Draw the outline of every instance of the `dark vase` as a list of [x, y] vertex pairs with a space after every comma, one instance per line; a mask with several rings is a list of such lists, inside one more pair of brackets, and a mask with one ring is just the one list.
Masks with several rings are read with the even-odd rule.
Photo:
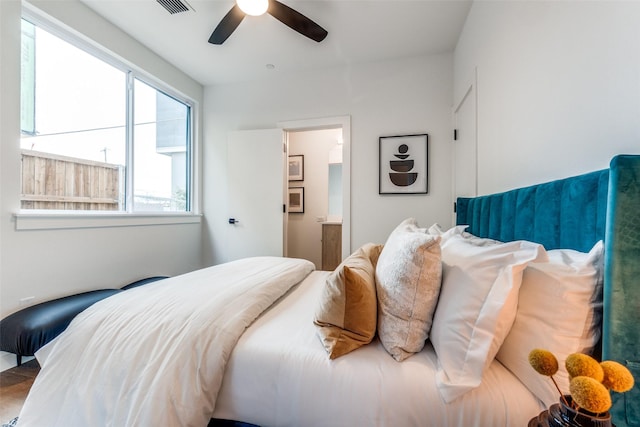
[[[579, 411], [565, 404], [564, 400], [560, 399], [560, 402], [552, 405], [549, 409], [542, 412], [536, 417], [532, 418], [528, 423], [528, 427], [616, 427], [612, 424], [609, 412], [596, 414], [583, 410]], [[569, 405], [573, 402], [570, 395], [564, 395]]]

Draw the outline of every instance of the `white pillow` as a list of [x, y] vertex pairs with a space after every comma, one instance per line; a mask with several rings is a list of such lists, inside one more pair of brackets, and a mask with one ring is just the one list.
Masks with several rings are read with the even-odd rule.
[[[577, 352], [590, 352], [599, 340], [602, 302], [602, 283], [603, 243], [598, 241], [588, 254], [571, 250], [548, 250], [549, 261], [545, 263], [531, 263], [525, 270], [519, 296], [519, 306], [515, 321], [496, 358], [511, 371], [548, 407], [559, 400], [558, 393], [550, 379], [537, 373], [528, 363], [528, 354], [534, 348], [541, 348], [551, 351], [557, 358], [561, 367], [569, 354]], [[566, 371], [562, 367], [554, 377], [563, 393], [569, 393], [569, 380]]]
[[544, 248], [540, 245], [524, 241], [519, 241], [504, 243], [476, 237], [462, 231], [464, 227], [455, 227], [442, 234], [441, 242], [443, 269], [443, 280], [438, 303], [434, 317], [430, 338], [438, 357], [438, 369], [436, 373], [436, 383], [444, 400], [450, 402], [472, 389], [480, 385], [484, 371], [493, 360], [510, 329], [516, 315], [518, 296], [523, 270], [530, 261], [546, 259]]
[[440, 237], [426, 234], [424, 229], [419, 229], [415, 219], [411, 218], [402, 222], [389, 236], [380, 254], [376, 268], [376, 287], [378, 302], [378, 335], [383, 346], [397, 361], [401, 361], [422, 349], [429, 333], [441, 283], [442, 268], [439, 243]]

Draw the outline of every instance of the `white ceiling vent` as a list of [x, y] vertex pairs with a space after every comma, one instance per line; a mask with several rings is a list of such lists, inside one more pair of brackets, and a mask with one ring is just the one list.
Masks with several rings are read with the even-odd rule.
[[182, 0], [156, 0], [159, 4], [163, 6], [170, 14], [174, 14], [188, 11], [193, 9], [186, 1]]

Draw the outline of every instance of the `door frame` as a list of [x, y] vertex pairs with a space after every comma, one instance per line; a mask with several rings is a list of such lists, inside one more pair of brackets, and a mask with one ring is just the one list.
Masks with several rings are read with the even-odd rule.
[[307, 131], [323, 129], [330, 129], [341, 128], [343, 141], [342, 148], [342, 192], [343, 202], [342, 206], [343, 210], [342, 217], [342, 258], [343, 260], [351, 254], [351, 231], [350, 227], [351, 219], [351, 199], [350, 195], [351, 181], [351, 149], [350, 145], [351, 125], [351, 116], [340, 116], [311, 119], [282, 121], [277, 123], [277, 126], [285, 131]]
[[[474, 194], [469, 196], [477, 196], [478, 192], [478, 100], [478, 72], [477, 67], [474, 67], [470, 75], [467, 79], [465, 84], [460, 86], [463, 90], [458, 95], [458, 100], [454, 104], [452, 111], [452, 119], [454, 126], [455, 132], [459, 131], [458, 113], [465, 102], [468, 101], [470, 96], [473, 96], [471, 107], [473, 108], [473, 116], [474, 122], [473, 127], [473, 144], [475, 148], [474, 171]], [[457, 172], [458, 174], [457, 165], [455, 140], [454, 138], [451, 151], [452, 173], [452, 180], [451, 193], [454, 204], [458, 195], [456, 192]], [[452, 216], [453, 224], [455, 224], [456, 218], [456, 214], [454, 210]]]

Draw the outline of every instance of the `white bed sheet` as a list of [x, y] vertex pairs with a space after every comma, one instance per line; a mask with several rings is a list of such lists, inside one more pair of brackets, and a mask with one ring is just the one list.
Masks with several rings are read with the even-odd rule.
[[437, 360], [433, 349], [428, 343], [423, 351], [399, 363], [389, 355], [378, 341], [332, 361], [328, 357], [316, 334], [313, 319], [320, 292], [329, 273], [318, 271], [312, 273], [252, 324], [239, 340], [228, 363], [214, 414], [214, 418], [239, 420], [266, 427], [285, 426], [305, 427], [374, 426], [403, 427], [407, 426], [472, 427], [524, 426], [544, 408], [522, 383], [497, 361], [492, 363], [480, 387], [447, 405], [441, 398], [435, 383]]

